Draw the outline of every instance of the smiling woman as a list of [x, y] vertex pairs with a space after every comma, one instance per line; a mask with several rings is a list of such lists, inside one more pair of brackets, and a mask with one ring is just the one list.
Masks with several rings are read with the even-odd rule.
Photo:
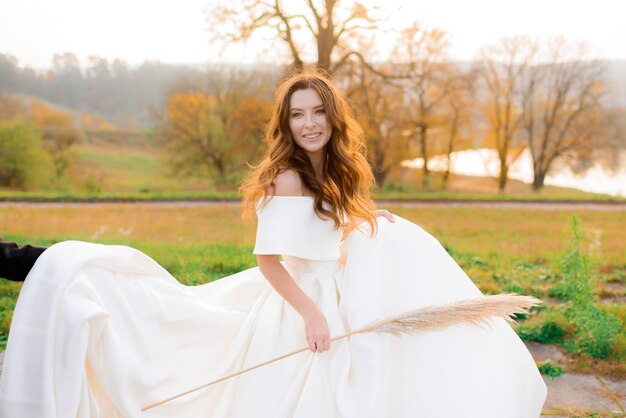
[[[345, 97], [320, 73], [302, 73], [285, 80], [279, 88], [273, 114], [266, 133], [267, 152], [244, 185], [244, 209], [252, 208], [258, 220], [254, 253], [259, 265], [199, 286], [185, 286], [147, 255], [130, 247], [71, 241], [56, 243], [42, 254], [22, 287], [8, 338], [5, 368], [0, 381], [0, 416], [19, 418], [45, 418], [111, 416], [139, 417], [290, 418], [392, 417], [397, 418], [537, 418], [546, 396], [546, 387], [530, 353], [505, 319], [490, 309], [491, 298], [486, 298], [434, 237], [415, 224], [399, 216], [377, 210], [369, 195], [375, 181], [366, 159], [363, 133], [352, 117]], [[458, 303], [462, 303], [461, 318], [427, 317], [427, 322], [450, 325], [443, 329], [425, 330], [400, 337], [374, 332], [337, 339], [381, 319], [390, 318], [422, 308]], [[183, 391], [261, 363], [265, 365], [194, 394], [172, 398]], [[512, 295], [506, 312], [523, 312], [530, 307]], [[296, 350], [301, 354], [270, 363], [266, 361]], [[471, 310], [465, 302], [479, 303], [484, 309]], [[301, 184], [313, 195], [302, 195]], [[477, 316], [488, 326], [476, 326]]]
[[306, 89], [297, 91], [292, 95], [290, 103], [290, 119], [289, 124], [295, 140], [298, 145], [304, 149], [312, 160], [317, 162], [318, 169], [321, 162], [322, 152], [330, 138], [332, 132], [332, 128], [326, 115], [324, 105], [318, 93], [310, 87]]

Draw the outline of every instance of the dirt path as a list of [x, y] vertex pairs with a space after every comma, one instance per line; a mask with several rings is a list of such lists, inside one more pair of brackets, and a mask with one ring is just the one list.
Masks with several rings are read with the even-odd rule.
[[[626, 202], [562, 201], [494, 201], [448, 200], [393, 200], [376, 200], [378, 207], [429, 207], [514, 209], [564, 210], [626, 211]], [[84, 206], [97, 207], [117, 205], [132, 205], [154, 207], [200, 207], [224, 205], [233, 206], [240, 206], [239, 200], [229, 199], [222, 200], [183, 200], [169, 201], [165, 200], [159, 201], [80, 201], [0, 201], [0, 207], [79, 207]]]
[[[595, 375], [578, 374], [565, 371], [563, 375], [553, 379], [543, 375], [543, 378], [548, 388], [548, 395], [543, 410], [543, 415], [548, 415], [553, 417], [588, 416], [606, 417], [615, 416], [626, 416], [624, 409], [626, 405], [626, 380], [613, 380]], [[531, 342], [526, 345], [536, 362], [549, 360], [553, 363], [565, 368], [564, 355], [559, 348], [553, 345]], [[591, 415], [591, 411], [595, 411], [598, 415]]]

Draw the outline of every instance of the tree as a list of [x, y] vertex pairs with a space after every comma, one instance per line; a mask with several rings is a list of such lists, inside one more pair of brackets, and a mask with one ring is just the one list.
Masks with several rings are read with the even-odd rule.
[[508, 171], [513, 162], [521, 155], [525, 147], [519, 136], [520, 125], [522, 121], [518, 104], [518, 88], [522, 75], [536, 56], [538, 49], [538, 44], [525, 37], [502, 38], [495, 44], [483, 48], [480, 52], [480, 61], [482, 65], [481, 77], [486, 87], [486, 97], [484, 101], [484, 110], [488, 126], [487, 145], [495, 147], [500, 164], [500, 169], [498, 179], [498, 188], [500, 192], [504, 191], [508, 178]]
[[198, 74], [194, 79], [185, 81], [174, 90], [167, 99], [167, 107], [161, 136], [169, 166], [178, 174], [201, 174], [211, 176], [219, 184], [238, 183], [240, 175], [246, 166], [246, 161], [255, 158], [261, 144], [263, 127], [269, 112], [270, 101], [259, 94], [265, 86], [255, 74], [210, 72], [209, 74]]
[[372, 72], [361, 62], [357, 61], [350, 64], [345, 73], [345, 79], [340, 80], [347, 84], [346, 94], [355, 112], [356, 118], [364, 130], [368, 150], [368, 154], [377, 185], [382, 187], [391, 170], [410, 157], [410, 151], [409, 142], [403, 134], [406, 128], [405, 124], [401, 117], [403, 113], [402, 96], [403, 90], [389, 83], [383, 78]]
[[14, 120], [20, 117], [23, 112], [22, 106], [19, 101], [9, 96], [0, 93], [0, 120], [9, 121]]
[[50, 155], [52, 159], [56, 179], [60, 179], [64, 177], [74, 156], [72, 148], [80, 139], [79, 134], [73, 126], [72, 117], [68, 114], [64, 112], [52, 109], [39, 101], [35, 101], [30, 104], [27, 114], [27, 118], [35, 123], [42, 131], [43, 144]]
[[74, 108], [79, 109], [85, 101], [81, 93], [84, 87], [84, 79], [81, 71], [79, 59], [72, 53], [67, 52], [63, 54], [55, 54], [53, 57], [53, 69], [48, 72], [47, 81], [49, 85], [50, 92], [57, 101], [65, 102]]
[[477, 74], [473, 69], [464, 73], [457, 68], [452, 70], [451, 79], [447, 86], [447, 92], [445, 100], [447, 127], [448, 131], [446, 148], [447, 166], [442, 181], [442, 189], [446, 188], [449, 180], [451, 168], [451, 154], [461, 143], [466, 142], [470, 136], [467, 132], [471, 128], [472, 104], [475, 98], [475, 82]]
[[18, 63], [17, 59], [13, 56], [10, 55], [0, 54], [0, 91], [5, 92], [15, 92], [19, 87], [20, 82]]
[[394, 50], [394, 56], [398, 62], [398, 70], [394, 71], [401, 85], [405, 88], [404, 103], [406, 109], [407, 121], [415, 130], [423, 163], [423, 186], [428, 188], [429, 180], [428, 162], [431, 155], [429, 136], [429, 130], [436, 126], [443, 126], [442, 109], [442, 104], [448, 94], [448, 85], [452, 79], [446, 51], [449, 45], [445, 32], [437, 29], [426, 29], [415, 23], [402, 32], [398, 44]]
[[46, 184], [51, 167], [51, 159], [42, 146], [41, 132], [30, 122], [21, 121], [12, 123], [0, 121], [0, 185], [23, 190], [36, 189]]
[[275, 37], [283, 41], [288, 50], [292, 60], [292, 68], [297, 71], [304, 69], [304, 55], [308, 49], [304, 46], [312, 41], [316, 50], [316, 66], [332, 74], [352, 56], [362, 57], [359, 52], [351, 48], [347, 39], [356, 32], [375, 29], [381, 19], [373, 16], [363, 4], [354, 1], [348, 8], [339, 8], [339, 0], [326, 0], [319, 2], [308, 0], [302, 2], [299, 11], [292, 1], [288, 6], [286, 1], [274, 0], [245, 0], [238, 2], [223, 2], [208, 11], [209, 31], [213, 34], [212, 42], [222, 42], [226, 45], [233, 42], [240, 42], [250, 39], [253, 34], [264, 29], [269, 29]]
[[544, 63], [524, 69], [525, 76], [522, 88], [522, 104], [523, 128], [533, 163], [533, 190], [538, 191], [543, 187], [546, 175], [556, 160], [565, 158], [576, 159], [590, 159], [594, 145], [607, 139], [603, 124], [604, 112], [601, 102], [604, 92], [601, 76], [603, 69], [597, 62], [585, 59], [585, 45], [572, 46], [561, 37], [550, 40]]

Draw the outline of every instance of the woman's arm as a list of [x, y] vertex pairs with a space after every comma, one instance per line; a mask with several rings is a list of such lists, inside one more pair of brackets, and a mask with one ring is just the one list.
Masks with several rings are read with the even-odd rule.
[[257, 255], [257, 260], [258, 266], [261, 272], [271, 285], [301, 316], [305, 317], [310, 315], [318, 310], [317, 305], [313, 301], [295, 282], [289, 273], [279, 261], [279, 255]]
[[[304, 321], [306, 337], [311, 351], [316, 352], [322, 352], [330, 349], [330, 331], [325, 317], [315, 302], [301, 289], [281, 263], [277, 254], [257, 254], [257, 263], [260, 271], [276, 292], [300, 314]], [[298, 173], [290, 169], [278, 174], [274, 181], [274, 185], [271, 191], [275, 196], [301, 196], [301, 185]]]

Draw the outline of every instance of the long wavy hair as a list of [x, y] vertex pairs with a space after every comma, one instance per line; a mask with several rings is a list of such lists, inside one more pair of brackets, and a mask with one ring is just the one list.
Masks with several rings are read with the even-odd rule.
[[[355, 216], [369, 221], [372, 236], [377, 232], [377, 225], [375, 212], [376, 206], [369, 195], [376, 182], [367, 159], [367, 151], [363, 130], [353, 117], [346, 99], [324, 74], [317, 72], [303, 72], [292, 76], [283, 81], [277, 89], [271, 118], [266, 127], [264, 140], [266, 147], [260, 163], [252, 168], [240, 187], [243, 196], [242, 205], [242, 217], [245, 222], [255, 218], [257, 202], [263, 197], [265, 205], [269, 199], [267, 193], [279, 173], [287, 169], [292, 169], [298, 172], [301, 180], [314, 194], [314, 211], [322, 219], [333, 219], [336, 228], [343, 226]], [[332, 134], [324, 149], [322, 176], [322, 183], [316, 179], [313, 167], [306, 153], [294, 140], [289, 123], [291, 98], [294, 91], [312, 89], [318, 93], [324, 105], [326, 116], [332, 128]]]

